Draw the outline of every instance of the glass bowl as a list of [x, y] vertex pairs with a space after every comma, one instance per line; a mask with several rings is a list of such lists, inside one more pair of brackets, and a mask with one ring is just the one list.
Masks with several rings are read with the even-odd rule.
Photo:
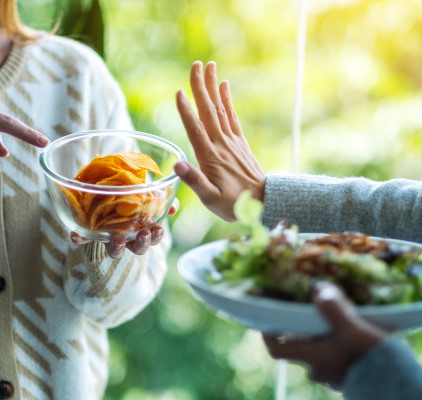
[[[97, 241], [108, 242], [115, 236], [124, 237], [126, 241], [133, 240], [140, 230], [162, 222], [173, 202], [180, 181], [173, 169], [174, 162], [186, 160], [183, 151], [168, 140], [148, 133], [118, 130], [96, 130], [76, 133], [60, 138], [50, 143], [41, 154], [39, 161], [45, 177], [50, 198], [60, 219], [67, 228], [85, 238]], [[147, 172], [146, 183], [122, 186], [111, 186], [80, 182], [74, 179], [80, 169], [86, 165], [97, 155], [104, 156], [129, 151], [136, 151], [147, 155], [155, 161], [162, 173], [163, 177]]]

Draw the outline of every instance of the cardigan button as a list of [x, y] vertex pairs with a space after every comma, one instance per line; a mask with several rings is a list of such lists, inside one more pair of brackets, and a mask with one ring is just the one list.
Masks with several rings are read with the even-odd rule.
[[4, 400], [9, 399], [13, 396], [14, 392], [14, 387], [10, 382], [6, 381], [0, 381], [0, 400]]
[[0, 292], [4, 291], [6, 286], [6, 280], [2, 277], [0, 275]]

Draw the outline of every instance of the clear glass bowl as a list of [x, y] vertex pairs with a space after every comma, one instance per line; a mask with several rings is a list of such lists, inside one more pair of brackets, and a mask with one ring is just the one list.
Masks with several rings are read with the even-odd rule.
[[[133, 240], [140, 230], [162, 222], [173, 202], [180, 181], [173, 171], [173, 165], [178, 161], [186, 160], [183, 151], [171, 142], [158, 136], [142, 132], [115, 130], [98, 130], [75, 133], [58, 139], [49, 144], [40, 155], [40, 164], [44, 173], [50, 198], [59, 217], [67, 228], [88, 239], [105, 242], [116, 236], [124, 237], [126, 241]], [[90, 162], [96, 155], [103, 156], [128, 151], [136, 151], [150, 156], [157, 164], [164, 176], [160, 177], [153, 173], [147, 173], [147, 183], [125, 186], [107, 186], [80, 182], [74, 179], [80, 169]]]

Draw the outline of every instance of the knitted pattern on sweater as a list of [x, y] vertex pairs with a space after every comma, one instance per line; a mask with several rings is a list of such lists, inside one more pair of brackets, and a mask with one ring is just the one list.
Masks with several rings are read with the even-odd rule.
[[[60, 223], [51, 205], [38, 161], [40, 150], [3, 133], [3, 139], [11, 155], [0, 160], [0, 273], [7, 283], [0, 295], [0, 380], [11, 382], [16, 392], [11, 399], [30, 400], [101, 400], [106, 384], [108, 347], [105, 328], [118, 325], [133, 317], [148, 304], [160, 288], [166, 270], [165, 257], [169, 244], [168, 237], [159, 245], [151, 248], [145, 256], [135, 256], [127, 250], [120, 260], [112, 260], [106, 256], [103, 243], [92, 243], [82, 246], [74, 246], [69, 239], [69, 233]], [[13, 116], [30, 126], [42, 132], [52, 140], [67, 134], [92, 129], [109, 128], [132, 129], [122, 92], [100, 58], [89, 48], [73, 41], [57, 37], [47, 37], [37, 43], [24, 47], [15, 46], [0, 71], [0, 111]]]
[[393, 179], [382, 182], [377, 182], [361, 177], [338, 178], [321, 175], [291, 174], [273, 174], [267, 176], [265, 188], [263, 224], [271, 228], [281, 219], [285, 219], [291, 224], [296, 224], [301, 232], [332, 232], [357, 231], [376, 236], [407, 240], [422, 243], [422, 181], [417, 181], [405, 179]]

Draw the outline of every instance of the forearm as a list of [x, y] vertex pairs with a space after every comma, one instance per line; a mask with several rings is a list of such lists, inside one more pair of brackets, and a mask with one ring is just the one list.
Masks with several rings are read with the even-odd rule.
[[285, 174], [267, 176], [264, 201], [265, 207], [263, 222], [266, 226], [271, 227], [281, 219], [285, 219], [291, 224], [296, 224], [301, 232], [327, 232], [358, 231], [374, 235], [422, 242], [422, 232], [419, 221], [422, 221], [422, 182], [399, 179], [380, 183], [362, 178], [334, 178], [323, 176]]

